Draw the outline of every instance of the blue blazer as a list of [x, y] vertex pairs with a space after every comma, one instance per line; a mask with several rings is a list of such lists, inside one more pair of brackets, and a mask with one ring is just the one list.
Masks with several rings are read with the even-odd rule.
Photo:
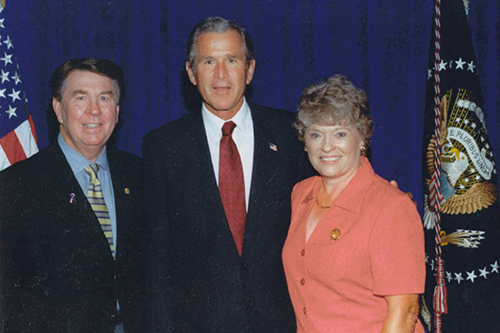
[[[0, 173], [0, 292], [1, 332], [113, 332], [117, 319], [116, 299], [120, 300], [120, 307], [128, 332], [143, 332], [144, 308], [144, 265], [145, 227], [142, 206], [141, 158], [124, 152], [107, 148], [115, 199], [117, 218], [117, 254], [114, 260], [100, 225], [61, 150], [56, 143], [27, 160], [20, 162]], [[70, 202], [70, 193], [75, 194], [76, 201]]]
[[305, 155], [302, 146], [293, 133], [291, 125], [295, 115], [286, 111], [250, 104], [254, 128], [255, 146], [251, 188], [242, 256], [238, 254], [228, 225], [218, 191], [201, 113], [190, 114], [153, 131], [144, 138], [143, 147], [146, 206], [151, 228], [151, 254], [148, 268], [150, 292], [151, 326], [153, 332], [296, 332], [295, 320], [287, 289], [281, 258], [281, 253], [290, 222], [290, 197], [293, 185], [300, 179]]

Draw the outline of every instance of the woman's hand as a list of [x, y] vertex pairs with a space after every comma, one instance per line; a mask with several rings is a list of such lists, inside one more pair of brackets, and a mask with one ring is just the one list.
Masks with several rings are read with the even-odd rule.
[[419, 296], [416, 294], [409, 294], [407, 295], [401, 295], [385, 296], [388, 306], [388, 312], [381, 333], [409, 333], [414, 332], [414, 328], [417, 321], [419, 310]]
[[[414, 199], [413, 201], [413, 194], [410, 192], [404, 192], [406, 196], [408, 196], [412, 201], [415, 205], [417, 208], [417, 203]], [[396, 180], [392, 180], [391, 179], [390, 184], [393, 186], [398, 189], [399, 189], [398, 184]]]

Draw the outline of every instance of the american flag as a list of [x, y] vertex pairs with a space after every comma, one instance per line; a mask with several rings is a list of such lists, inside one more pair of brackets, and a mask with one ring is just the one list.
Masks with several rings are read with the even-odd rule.
[[17, 59], [14, 54], [15, 48], [6, 28], [4, 8], [0, 5], [0, 171], [19, 161], [25, 159], [38, 152], [37, 142], [34, 124], [31, 116], [28, 110], [28, 101], [23, 86], [23, 80]]

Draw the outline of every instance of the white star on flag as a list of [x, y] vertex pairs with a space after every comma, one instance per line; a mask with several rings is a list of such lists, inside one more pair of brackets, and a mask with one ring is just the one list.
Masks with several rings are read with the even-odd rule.
[[14, 54], [7, 54], [5, 51], [4, 53], [4, 57], [2, 58], [0, 58], [1, 61], [4, 61], [4, 66], [7, 66], [8, 63], [13, 64], [12, 60], [11, 59], [13, 55]]
[[480, 276], [486, 279], [487, 278], [487, 274], [490, 274], [487, 270], [485, 266], [483, 269], [479, 269], [480, 273]]
[[10, 38], [10, 36], [7, 36], [7, 39], [4, 41], [5, 42], [3, 43], [7, 45], [7, 49], [9, 49], [14, 47]]
[[457, 61], [455, 61], [456, 65], [456, 69], [462, 69], [462, 70], [464, 69], [463, 65], [467, 63], [461, 59], [463, 58], [461, 58]]
[[497, 262], [499, 261], [495, 261], [494, 264], [490, 264], [490, 265], [492, 268], [492, 274], [493, 272], [497, 273], [499, 272], [498, 269], [500, 267]]
[[21, 91], [20, 90], [18, 91], [14, 91], [16, 90], [12, 89], [12, 93], [7, 95], [12, 98], [12, 100], [13, 103], [17, 100], [15, 99], [20, 100], [22, 99], [20, 98], [19, 95]]
[[477, 278], [477, 274], [476, 276], [474, 269], [472, 272], [466, 272], [467, 274], [467, 276], [466, 280], [471, 280], [472, 282], [473, 283], [474, 283], [474, 279]]
[[441, 62], [439, 64], [439, 68], [440, 72], [441, 70], [445, 70], [448, 63], [443, 61], [442, 59]]
[[476, 67], [473, 63], [473, 61], [472, 61], [466, 65], [468, 65], [468, 70], [474, 73], [474, 68]]
[[2, 68], [1, 72], [2, 71], [1, 77], [2, 83], [1, 81], [2, 85], [5, 81], [10, 81], [9, 77], [7, 76], [9, 76], [9, 72], [4, 72]]
[[20, 83], [22, 83], [21, 78], [21, 77], [18, 73], [17, 71], [16, 71], [14, 76], [11, 77], [15, 82], [16, 85]]
[[13, 116], [17, 117], [16, 110], [18, 108], [12, 108], [11, 104], [10, 106], [9, 104], [9, 110], [5, 111], [5, 114], [6, 112], [9, 116], [9, 119]]
[[463, 280], [462, 273], [454, 273], [455, 275], [455, 279], [458, 283], [459, 285], [462, 280]]

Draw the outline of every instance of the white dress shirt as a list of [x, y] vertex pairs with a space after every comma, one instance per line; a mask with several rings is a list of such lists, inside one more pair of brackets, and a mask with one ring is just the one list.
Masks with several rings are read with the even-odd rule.
[[243, 105], [233, 118], [227, 121], [220, 118], [213, 114], [202, 104], [202, 116], [206, 132], [212, 162], [216, 179], [218, 186], [219, 178], [219, 163], [220, 143], [222, 136], [222, 128], [225, 122], [232, 121], [236, 124], [232, 137], [237, 147], [242, 164], [244, 178], [245, 192], [245, 198], [246, 208], [248, 212], [248, 208], [254, 152], [254, 136], [253, 123], [249, 106], [244, 99]]

